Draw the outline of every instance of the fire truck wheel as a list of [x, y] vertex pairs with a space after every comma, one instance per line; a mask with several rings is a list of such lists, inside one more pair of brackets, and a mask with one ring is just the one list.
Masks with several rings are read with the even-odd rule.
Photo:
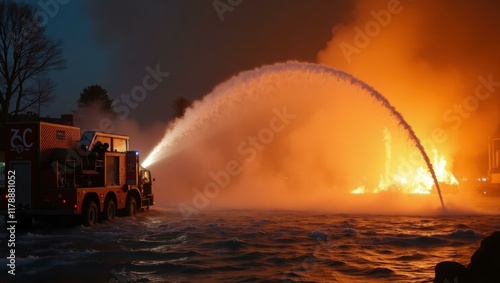
[[127, 214], [128, 216], [132, 216], [136, 214], [137, 212], [137, 202], [135, 197], [132, 196], [128, 198], [127, 205]]
[[96, 203], [90, 199], [84, 207], [84, 209], [82, 215], [83, 225], [89, 227], [93, 226], [97, 223], [98, 219], [98, 209]]
[[114, 219], [116, 215], [116, 205], [114, 201], [115, 200], [110, 199], [106, 202], [105, 206], [104, 217], [105, 220], [110, 221]]

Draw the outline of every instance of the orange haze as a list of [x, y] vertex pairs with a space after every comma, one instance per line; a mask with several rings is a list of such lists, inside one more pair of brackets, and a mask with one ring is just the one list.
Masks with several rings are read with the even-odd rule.
[[[350, 72], [372, 85], [387, 97], [407, 118], [422, 140], [426, 140], [433, 144], [453, 164], [454, 171], [461, 177], [471, 177], [485, 174], [487, 167], [486, 153], [488, 136], [496, 133], [499, 117], [496, 110], [499, 104], [498, 96], [500, 84], [499, 59], [499, 39], [497, 35], [500, 28], [500, 20], [497, 15], [499, 3], [488, 1], [402, 1], [385, 0], [375, 1], [357, 1], [357, 6], [352, 15], [350, 23], [333, 27], [333, 35], [326, 48], [318, 53], [318, 62]], [[489, 78], [494, 82], [487, 85], [483, 83]]]
[[[338, 212], [383, 213], [431, 213], [440, 208], [437, 195], [420, 196], [385, 193], [375, 195], [355, 196], [348, 193], [361, 185], [374, 189], [386, 178], [384, 173], [396, 174], [422, 165], [422, 159], [389, 113], [359, 89], [344, 81], [295, 66], [291, 63], [262, 68], [242, 73], [221, 84], [186, 112], [186, 116], [172, 124], [161, 144], [152, 155], [159, 157], [149, 165], [157, 176], [156, 190], [160, 202], [176, 205], [185, 216], [213, 207], [249, 207], [328, 210]], [[497, 109], [500, 77], [498, 56], [500, 21], [497, 16], [498, 5], [489, 1], [424, 1], [360, 0], [345, 24], [332, 27], [332, 37], [318, 54], [318, 62], [350, 73], [371, 85], [386, 97], [403, 115], [422, 141], [430, 156], [436, 151], [459, 180], [485, 175], [487, 168], [486, 152], [488, 136], [496, 133], [498, 120]], [[452, 202], [456, 197], [445, 197], [445, 203], [460, 208], [462, 202]], [[387, 130], [390, 134], [390, 148], [387, 143]]]
[[[186, 112], [185, 117], [175, 122], [168, 130], [164, 138], [151, 155], [154, 160], [149, 165], [161, 178], [165, 191], [160, 200], [175, 204], [181, 203], [178, 207], [186, 216], [212, 207], [244, 207], [329, 210], [334, 212], [409, 213], [435, 211], [439, 206], [438, 195], [423, 196], [416, 206], [401, 202], [402, 194], [386, 193], [376, 196], [363, 196], [351, 195], [350, 191], [361, 184], [371, 188], [376, 188], [388, 164], [386, 156], [387, 146], [384, 136], [388, 131], [391, 136], [391, 149], [412, 156], [412, 161], [424, 167], [422, 156], [414, 153], [414, 146], [391, 113], [360, 87], [352, 85], [345, 75], [333, 75], [318, 65], [289, 62], [265, 67], [242, 73], [221, 84], [212, 92]], [[397, 160], [389, 160], [390, 165], [397, 173]]]
[[500, 45], [498, 37], [493, 35], [500, 29], [500, 20], [497, 15], [500, 4], [489, 1], [424, 1], [366, 0], [359, 1], [348, 24], [335, 26], [332, 30], [333, 35], [326, 48], [318, 53], [319, 62], [351, 73], [372, 85], [387, 97], [405, 116], [423, 141], [428, 141], [426, 148], [434, 145], [453, 166], [455, 174], [460, 177], [484, 176], [488, 167], [486, 157], [488, 136], [496, 133], [498, 121], [499, 90], [494, 90], [500, 87], [499, 57], [498, 52]]

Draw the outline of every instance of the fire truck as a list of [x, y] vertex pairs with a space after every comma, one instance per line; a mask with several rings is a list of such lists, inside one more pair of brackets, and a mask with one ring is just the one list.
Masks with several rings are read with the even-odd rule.
[[6, 122], [5, 175], [5, 186], [0, 193], [4, 197], [0, 204], [0, 214], [4, 215], [6, 223], [14, 220], [21, 226], [29, 226], [34, 219], [41, 220], [58, 216], [79, 216], [84, 226], [92, 226], [102, 220], [113, 220], [119, 210], [130, 216], [143, 209], [147, 209], [154, 204], [154, 195], [152, 189], [153, 180], [149, 171], [139, 165], [139, 152], [129, 150], [129, 136], [92, 131], [86, 131], [80, 136], [81, 129], [77, 127], [38, 121], [31, 122]]

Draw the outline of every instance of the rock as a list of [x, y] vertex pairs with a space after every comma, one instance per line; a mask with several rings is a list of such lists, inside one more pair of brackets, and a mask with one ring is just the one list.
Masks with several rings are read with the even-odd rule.
[[500, 231], [492, 233], [492, 234], [481, 241], [480, 248], [472, 255], [470, 264], [466, 267], [459, 263], [450, 261], [441, 262], [436, 265], [434, 283], [496, 283], [500, 282]]
[[481, 241], [480, 248], [472, 255], [470, 264], [467, 267], [470, 278], [475, 280], [471, 282], [500, 282], [500, 232], [497, 231], [492, 234]]
[[435, 267], [435, 274], [434, 283], [446, 283], [444, 282], [455, 283], [455, 282], [464, 283], [469, 282], [467, 276], [467, 268], [463, 265], [459, 263], [451, 261], [445, 261], [438, 263]]

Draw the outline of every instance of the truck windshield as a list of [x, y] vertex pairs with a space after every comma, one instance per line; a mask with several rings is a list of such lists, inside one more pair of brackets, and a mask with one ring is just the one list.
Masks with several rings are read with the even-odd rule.
[[150, 175], [150, 171], [146, 170], [144, 170], [144, 169], [140, 171], [140, 181], [141, 179], [143, 183], [149, 183], [151, 180]]

